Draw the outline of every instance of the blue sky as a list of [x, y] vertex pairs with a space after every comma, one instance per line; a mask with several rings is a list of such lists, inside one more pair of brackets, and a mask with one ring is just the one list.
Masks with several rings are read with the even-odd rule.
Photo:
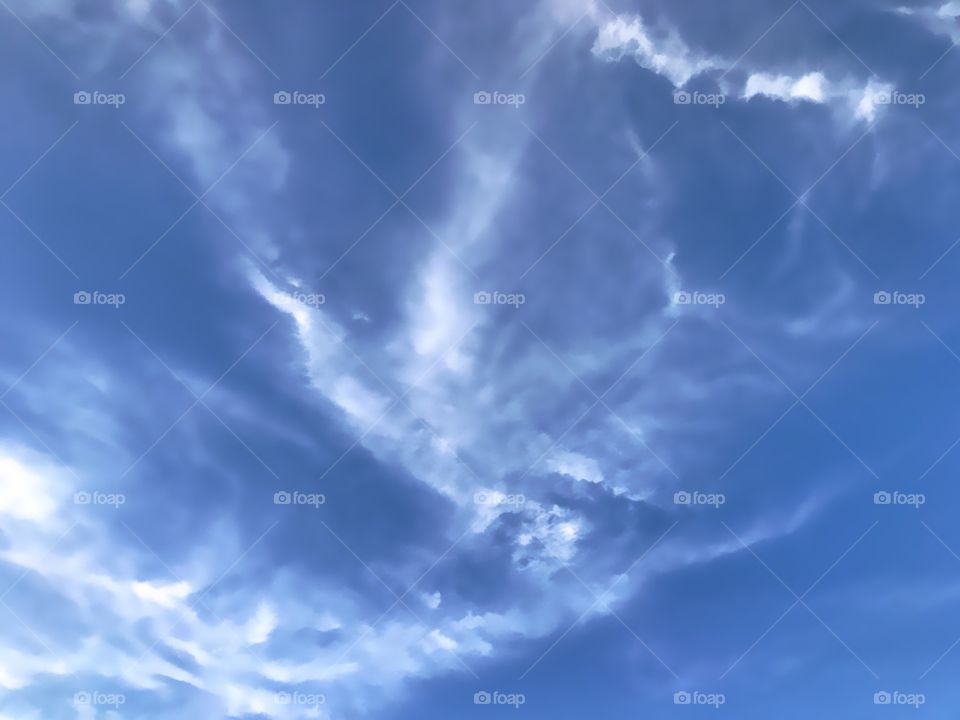
[[663, 2], [659, 0], [391, 1], [0, 0], [3, 177], [0, 190], [0, 720], [219, 718], [665, 718], [954, 717], [960, 698], [960, 531], [955, 523], [960, 426], [960, 329], [958, 322], [960, 132], [956, 125], [960, 2]]

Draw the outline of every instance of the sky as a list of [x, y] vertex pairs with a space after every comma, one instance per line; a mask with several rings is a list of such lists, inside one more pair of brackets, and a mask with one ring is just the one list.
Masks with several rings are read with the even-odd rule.
[[584, 718], [955, 718], [960, 700], [960, 529], [956, 522], [960, 427], [960, 214], [955, 195], [960, 174], [959, 3], [952, 0], [730, 0], [446, 0], [0, 0], [3, 111], [0, 239], [0, 720]]

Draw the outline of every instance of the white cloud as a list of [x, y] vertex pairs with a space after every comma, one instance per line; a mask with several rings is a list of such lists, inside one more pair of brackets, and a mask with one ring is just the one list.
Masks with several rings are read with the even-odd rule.
[[628, 19], [622, 15], [600, 25], [592, 50], [595, 55], [609, 61], [618, 61], [630, 53], [641, 66], [665, 77], [676, 87], [682, 87], [692, 78], [709, 70], [723, 67], [724, 63], [718, 59], [702, 55], [690, 49], [678, 35], [672, 32], [663, 37], [655, 37], [638, 16]]
[[814, 72], [796, 78], [785, 75], [779, 75], [775, 76], [764, 73], [751, 74], [746, 83], [743, 93], [743, 98], [748, 100], [758, 95], [785, 101], [805, 101], [819, 104], [825, 102], [827, 95], [827, 80], [821, 72]]
[[127, 10], [135, 20], [142, 22], [149, 14], [152, 8], [152, 4], [151, 0], [126, 0], [125, 6]]
[[595, 17], [599, 10], [599, 3], [595, 0], [545, 0], [547, 10], [558, 25], [566, 27], [575, 22], [582, 16], [586, 16]]
[[62, 493], [63, 487], [57, 487], [56, 475], [48, 468], [35, 471], [9, 453], [17, 451], [0, 449], [0, 515], [5, 515], [20, 520], [26, 520], [38, 523], [44, 523], [50, 520], [59, 505], [59, 499], [57, 495]]
[[[388, 423], [378, 422], [389, 409], [392, 401], [390, 397], [375, 392], [366, 387], [353, 377], [349, 376], [342, 376], [334, 382], [330, 396], [333, 401], [348, 414], [355, 425], [361, 432], [371, 431], [382, 435], [389, 427]], [[391, 437], [398, 437], [396, 428]]]
[[[693, 78], [711, 70], [723, 70], [728, 73], [747, 74], [739, 99], [748, 101], [757, 96], [789, 103], [833, 104], [855, 121], [871, 122], [875, 119], [877, 103], [873, 99], [876, 94], [892, 90], [892, 86], [879, 80], [870, 79], [867, 84], [829, 79], [823, 72], [815, 71], [794, 75], [780, 73], [774, 74], [761, 69], [739, 71], [738, 65], [704, 52], [693, 49], [673, 30], [657, 35], [648, 28], [638, 15], [619, 15], [598, 24], [596, 37], [592, 49], [594, 55], [608, 61], [619, 61], [626, 56], [633, 56], [641, 66], [666, 78], [677, 88], [684, 86]], [[725, 95], [729, 80], [724, 80], [721, 84]]]
[[429, 637], [433, 644], [438, 648], [446, 650], [455, 650], [459, 647], [457, 642], [453, 639], [444, 634], [438, 630], [434, 630], [430, 632]]
[[258, 607], [255, 615], [245, 624], [245, 638], [248, 643], [255, 645], [261, 644], [267, 641], [272, 633], [278, 626], [278, 620], [277, 616], [271, 607], [265, 603], [261, 603]]
[[[461, 667], [451, 651], [468, 657], [488, 655], [501, 643], [518, 636], [538, 637], [575, 611], [568, 597], [552, 597], [526, 608], [517, 603], [500, 613], [461, 614], [454, 598], [442, 605], [439, 591], [424, 596], [433, 611], [429, 629], [409, 617], [370, 627], [366, 605], [333, 587], [315, 587], [301, 579], [286, 587], [257, 579], [221, 591], [214, 618], [187, 608], [193, 588], [203, 588], [218, 577], [219, 564], [202, 557], [187, 580], [158, 579], [145, 570], [153, 559], [119, 554], [104, 532], [85, 526], [89, 534], [72, 544], [70, 557], [57, 557], [48, 550], [54, 538], [44, 528], [42, 538], [18, 537], [0, 558], [36, 573], [68, 610], [95, 611], [99, 622], [77, 652], [54, 640], [65, 659], [61, 666], [40, 655], [0, 655], [0, 683], [27, 684], [43, 673], [91, 669], [136, 687], [163, 689], [170, 679], [193, 686], [224, 702], [227, 716], [258, 713], [277, 718], [293, 717], [274, 702], [271, 683], [325, 682], [335, 692], [372, 704], [370, 687], [391, 690], [408, 676], [430, 676]], [[528, 349], [516, 349], [508, 360], [485, 368], [479, 360], [481, 345], [468, 345], [445, 356], [427, 387], [412, 387], [407, 401], [427, 426], [443, 428], [443, 442], [401, 408], [384, 418], [384, 426], [362, 441], [459, 505], [453, 527], [457, 535], [465, 526], [482, 533], [505, 509], [496, 509], [488, 519], [470, 501], [478, 480], [453, 453], [460, 449], [496, 483], [510, 471], [524, 470], [554, 443], [548, 433], [532, 432], [534, 412], [560, 412], [566, 402], [558, 376], [570, 381], [562, 367], [552, 376]], [[381, 360], [390, 382], [406, 388], [481, 316], [460, 290], [466, 273], [447, 248], [439, 247], [427, 257], [407, 289], [405, 322], [385, 346]], [[294, 319], [314, 388], [360, 425], [375, 420], [391, 401], [344, 344], [349, 335], [323, 310], [305, 307], [258, 271], [250, 274], [252, 286], [271, 304]], [[244, 78], [221, 77], [209, 87], [197, 81], [203, 60], [172, 66], [158, 63], [154, 74], [163, 81], [168, 127], [167, 142], [188, 157], [199, 180], [212, 180], [245, 149], [221, 131], [215, 111], [219, 103], [239, 103]], [[510, 178], [518, 151], [490, 152], [468, 142], [450, 213], [440, 233], [458, 254], [482, 256], [485, 237], [517, 186]], [[558, 562], [578, 561], [579, 543], [591, 529], [577, 510], [531, 502], [516, 510], [520, 528], [514, 550], [515, 568], [545, 597]], [[689, 49], [677, 35], [654, 38], [639, 20], [618, 19], [604, 26], [593, 49], [602, 56], [634, 55], [640, 63], [679, 86], [718, 63]], [[271, 139], [250, 169], [233, 192], [216, 194], [229, 220], [250, 218], [251, 199], [282, 188], [290, 155]], [[587, 435], [596, 457], [561, 450], [550, 462], [557, 471], [594, 484], [604, 480], [603, 462], [622, 463], [619, 443]], [[0, 511], [51, 525], [60, 517], [54, 493], [25, 501], [5, 484], [0, 486]], [[341, 631], [307, 660], [267, 653], [277, 636], [309, 629]], [[190, 673], [165, 659], [167, 647], [190, 655], [201, 667]], [[547, 408], [528, 402], [530, 389], [541, 381], [550, 389]], [[33, 465], [12, 470], [44, 486], [53, 476]], [[244, 130], [257, 130], [258, 115], [239, 113], [233, 120]], [[115, 631], [130, 639], [131, 649], [112, 644], [104, 631]], [[587, 369], [601, 360], [593, 356], [583, 359]], [[203, 544], [219, 547], [224, 539], [218, 536]], [[814, 96], [809, 84], [797, 92]], [[469, 526], [480, 517], [490, 522]]]
[[960, 42], [960, 28], [957, 21], [960, 16], [960, 0], [949, 0], [938, 7], [900, 7], [896, 9], [897, 13], [915, 18], [924, 25], [930, 32], [949, 37], [955, 43]]
[[942, 18], [949, 19], [954, 19], [960, 16], [960, 0], [950, 0], [943, 4], [937, 11], [937, 15]]
[[[859, 98], [856, 102], [855, 116], [870, 123], [875, 120], [878, 108], [886, 107], [890, 101], [894, 88], [891, 84], [871, 80], [862, 91]], [[852, 98], [856, 101], [856, 91]]]
[[812, 72], [800, 76], [774, 75], [763, 73], [752, 73], [747, 80], [742, 96], [744, 100], [760, 97], [790, 103], [832, 104], [854, 121], [874, 122], [878, 109], [890, 103], [889, 99], [894, 90], [892, 85], [872, 78], [864, 85], [848, 82], [829, 81], [821, 72]]
[[596, 460], [575, 452], [559, 450], [554, 452], [547, 462], [548, 468], [554, 472], [566, 475], [575, 479], [599, 484], [604, 479], [600, 468]]
[[[518, 546], [514, 556], [518, 564], [549, 574], [556, 567], [556, 562], [569, 563], [575, 555], [577, 543], [584, 529], [584, 523], [576, 514], [569, 510], [555, 505], [548, 508], [533, 504], [528, 508], [532, 517], [532, 523], [518, 536]], [[537, 547], [542, 545], [546, 552], [541, 552]]]
[[165, 584], [154, 583], [147, 581], [132, 582], [132, 588], [135, 595], [140, 598], [168, 608], [174, 607], [191, 594], [192, 590], [190, 584], [186, 582], [180, 582]]
[[475, 320], [476, 308], [472, 303], [472, 297], [465, 293], [462, 274], [454, 266], [455, 260], [444, 250], [440, 250], [431, 259], [420, 281], [421, 285], [415, 300], [411, 304], [411, 321], [412, 345], [417, 355], [431, 362], [439, 358], [442, 366], [454, 372], [465, 372], [469, 367], [469, 357], [456, 342]]

